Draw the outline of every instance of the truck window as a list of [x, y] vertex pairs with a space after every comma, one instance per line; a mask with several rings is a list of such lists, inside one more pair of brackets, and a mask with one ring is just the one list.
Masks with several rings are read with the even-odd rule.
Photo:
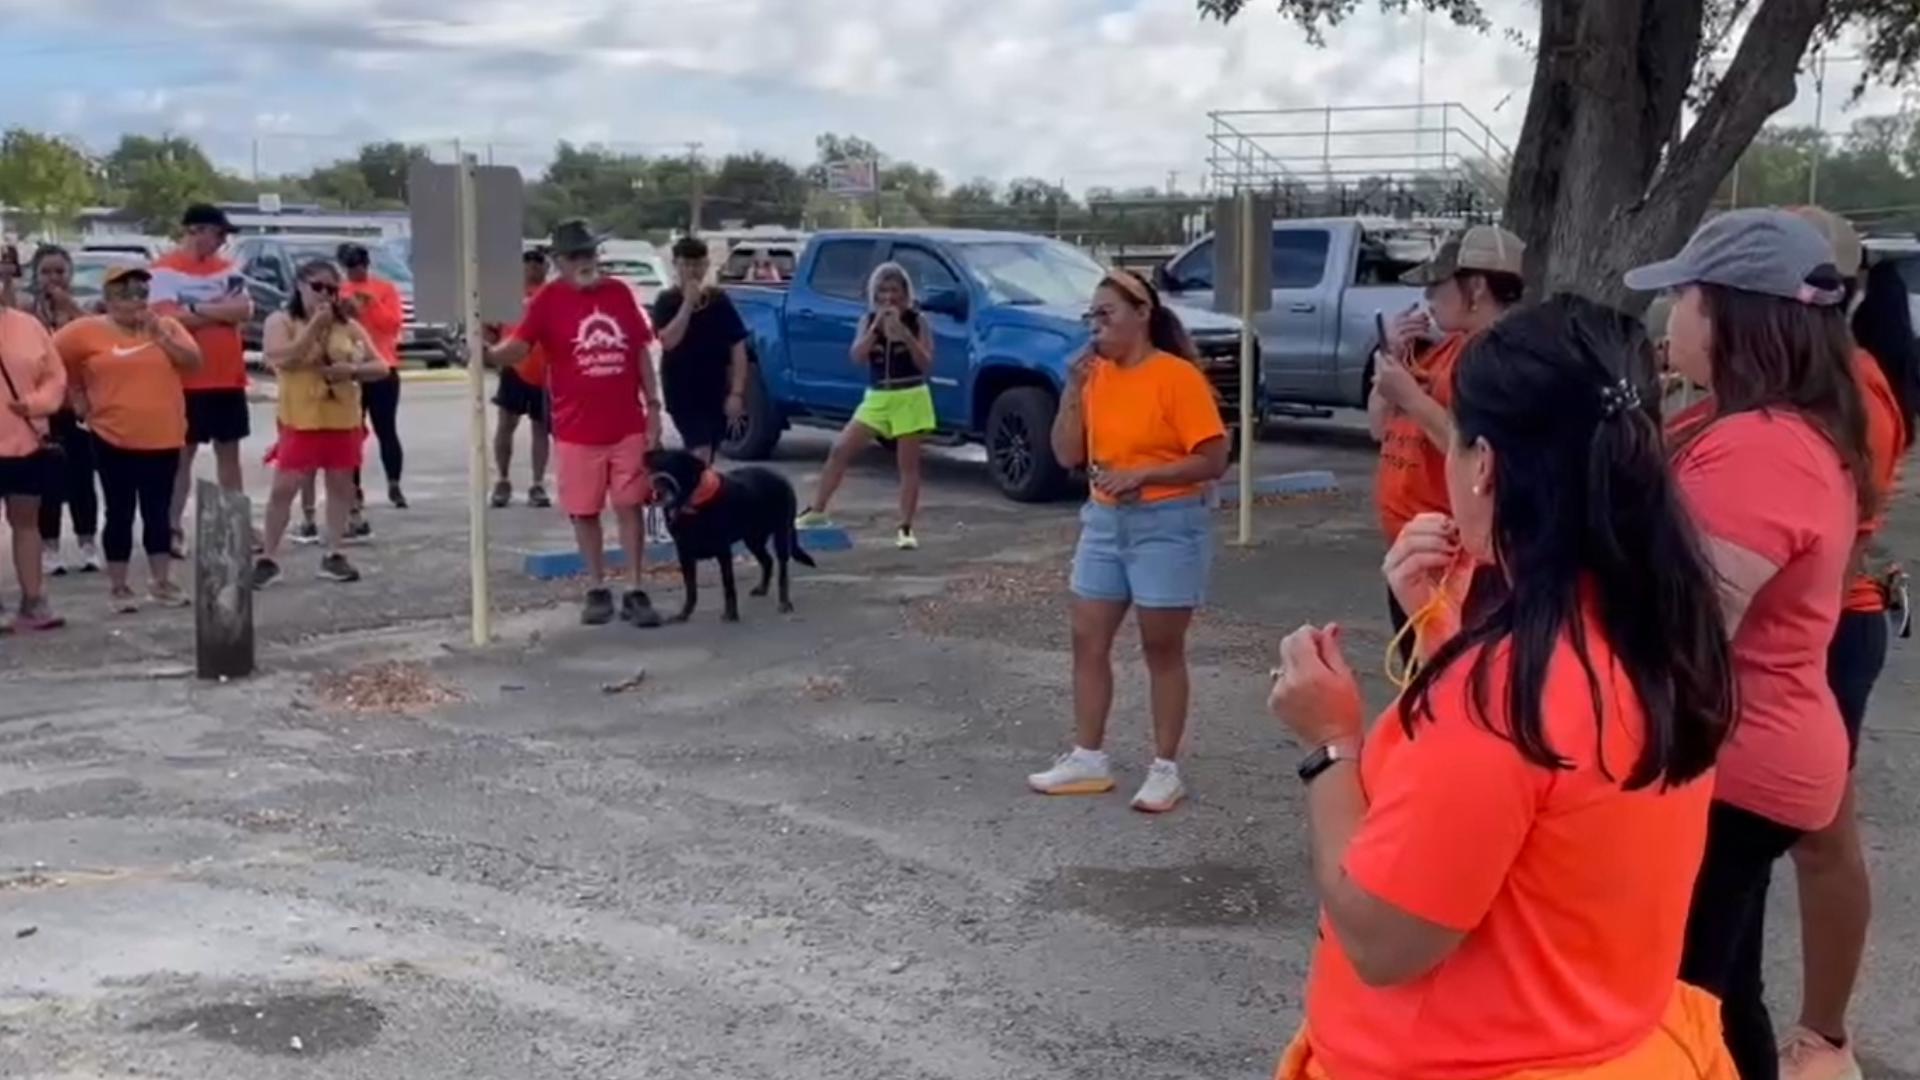
[[865, 302], [869, 275], [875, 265], [877, 242], [872, 240], [849, 239], [823, 241], [815, 257], [808, 281], [809, 288], [823, 295]]
[[1209, 290], [1214, 289], [1213, 240], [1208, 239], [1193, 249], [1176, 263], [1171, 271], [1171, 275], [1181, 288], [1188, 291]]
[[1273, 287], [1277, 289], [1299, 289], [1317, 287], [1324, 278], [1331, 239], [1330, 231], [1323, 229], [1287, 229], [1274, 232], [1271, 266]]
[[917, 296], [924, 296], [934, 290], [959, 291], [960, 287], [956, 277], [937, 256], [924, 249], [915, 247], [897, 247], [893, 253], [894, 261], [898, 262], [907, 272]]

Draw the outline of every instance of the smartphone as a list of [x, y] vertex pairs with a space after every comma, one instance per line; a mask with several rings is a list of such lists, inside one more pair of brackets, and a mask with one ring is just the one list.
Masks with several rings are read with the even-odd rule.
[[1387, 327], [1384, 312], [1376, 311], [1375, 318], [1378, 348], [1384, 352], [1388, 341]]

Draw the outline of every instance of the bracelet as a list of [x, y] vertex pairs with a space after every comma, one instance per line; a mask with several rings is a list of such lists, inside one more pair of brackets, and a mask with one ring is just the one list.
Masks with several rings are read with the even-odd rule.
[[1323, 745], [1307, 756], [1297, 767], [1297, 774], [1303, 784], [1309, 784], [1337, 764], [1348, 761], [1358, 762], [1360, 757], [1360, 741], [1357, 737], [1338, 739]]

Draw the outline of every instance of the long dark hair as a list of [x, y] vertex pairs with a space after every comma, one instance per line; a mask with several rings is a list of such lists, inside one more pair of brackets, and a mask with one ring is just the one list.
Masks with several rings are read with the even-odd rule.
[[[1735, 714], [1730, 652], [1710, 565], [1670, 472], [1659, 423], [1655, 355], [1639, 320], [1579, 297], [1561, 296], [1505, 317], [1468, 347], [1455, 373], [1453, 417], [1462, 447], [1483, 440], [1494, 450], [1494, 568], [1479, 574], [1470, 593], [1462, 632], [1441, 647], [1400, 699], [1399, 719], [1411, 737], [1422, 719], [1431, 720], [1433, 688], [1452, 666], [1472, 656], [1468, 687], [1477, 723], [1511, 741], [1526, 761], [1553, 770], [1572, 766], [1547, 737], [1543, 698], [1550, 662], [1563, 635], [1569, 639], [1585, 670], [1592, 697], [1600, 770], [1615, 779], [1603, 751], [1607, 715], [1601, 688], [1613, 673], [1595, 671], [1582, 612], [1591, 602], [1602, 636], [1641, 703], [1647, 725], [1639, 754], [1621, 785], [1628, 790], [1686, 784], [1711, 768]], [[1493, 668], [1500, 653], [1510, 662], [1504, 703], [1491, 702]]]
[[331, 260], [323, 258], [314, 258], [299, 266], [287, 305], [286, 311], [295, 321], [305, 322], [310, 318], [300, 286], [322, 272], [330, 275], [337, 284], [344, 276], [337, 264]]
[[[1841, 306], [1817, 306], [1713, 284], [1699, 284], [1711, 328], [1712, 389], [1716, 417], [1749, 411], [1779, 409], [1799, 413], [1831, 442], [1855, 483], [1861, 519], [1871, 518], [1880, 502], [1870, 462], [1864, 401], [1852, 370], [1853, 341]], [[1711, 426], [1702, 424], [1695, 437]]]
[[36, 282], [43, 263], [50, 258], [64, 258], [71, 264], [72, 258], [68, 250], [58, 244], [44, 243], [37, 247], [30, 260], [29, 269]]
[[1099, 287], [1109, 288], [1121, 295], [1131, 306], [1148, 311], [1148, 338], [1155, 349], [1198, 363], [1199, 353], [1179, 316], [1165, 305], [1158, 290], [1144, 277], [1127, 270], [1115, 270], [1102, 279]]
[[1864, 277], [1862, 301], [1852, 317], [1852, 334], [1858, 345], [1874, 357], [1898, 401], [1902, 427], [1899, 445], [1903, 453], [1914, 442], [1916, 409], [1920, 407], [1920, 342], [1916, 342], [1910, 289], [1897, 263], [1889, 261], [1873, 266]]

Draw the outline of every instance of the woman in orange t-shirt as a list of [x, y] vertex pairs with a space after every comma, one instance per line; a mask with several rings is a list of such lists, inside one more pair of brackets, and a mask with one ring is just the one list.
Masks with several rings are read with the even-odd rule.
[[187, 440], [187, 413], [181, 373], [199, 367], [202, 354], [190, 333], [176, 320], [156, 314], [149, 306], [151, 273], [143, 267], [126, 266], [109, 269], [103, 284], [105, 314], [73, 320], [53, 338], [70, 374], [70, 390], [76, 413], [91, 431], [105, 508], [102, 540], [111, 586], [111, 604], [121, 614], [136, 611], [139, 605], [129, 582], [135, 516], [139, 516], [144, 550], [148, 557], [150, 599], [164, 607], [181, 607], [191, 602], [171, 578], [171, 503], [181, 450]]
[[1093, 348], [1072, 365], [1051, 434], [1053, 453], [1065, 468], [1086, 467], [1093, 491], [1081, 514], [1081, 531], [1072, 569], [1075, 745], [1048, 769], [1028, 777], [1031, 788], [1045, 794], [1102, 794], [1115, 787], [1111, 767], [1102, 748], [1113, 693], [1112, 644], [1130, 607], [1136, 609], [1150, 682], [1156, 758], [1132, 806], [1147, 813], [1172, 810], [1186, 795], [1176, 761], [1186, 728], [1189, 687], [1184, 645], [1193, 614], [1204, 598], [1212, 552], [1211, 521], [1204, 492], [1226, 469], [1230, 448], [1213, 389], [1195, 363], [1197, 354], [1182, 324], [1149, 283], [1135, 274], [1115, 270], [1098, 285], [1088, 314]]
[[[1361, 688], [1342, 654], [1340, 629], [1305, 627], [1282, 643], [1270, 706], [1311, 751], [1301, 765], [1323, 919], [1301, 1034], [1278, 1071], [1285, 1080], [1478, 1080], [1525, 1076], [1634, 1080], [1732, 1076], [1712, 997], [1677, 981], [1695, 873], [1705, 844], [1713, 762], [1729, 726], [1733, 701], [1731, 663], [1707, 561], [1667, 467], [1658, 427], [1653, 354], [1637, 319], [1566, 296], [1507, 317], [1467, 349], [1456, 372], [1446, 478], [1453, 516], [1423, 515], [1404, 528], [1385, 564], [1390, 589], [1415, 616], [1423, 664], [1395, 706], [1364, 732]], [[1448, 599], [1472, 578], [1460, 610]]]

